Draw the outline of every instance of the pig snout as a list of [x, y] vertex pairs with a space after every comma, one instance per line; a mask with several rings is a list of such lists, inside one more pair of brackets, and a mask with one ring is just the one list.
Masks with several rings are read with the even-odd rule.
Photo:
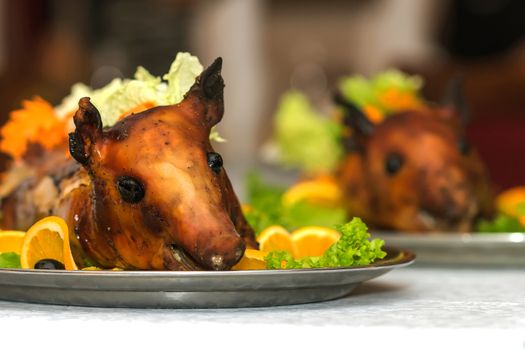
[[427, 224], [427, 226], [437, 228], [441, 226], [446, 229], [458, 229], [464, 227], [466, 222], [469, 222], [478, 210], [472, 188], [461, 172], [455, 168], [444, 169], [433, 177], [427, 177], [423, 188], [419, 189], [422, 195], [420, 206], [420, 216]]
[[229, 269], [239, 261], [243, 255], [245, 250], [245, 244], [242, 238], [234, 231], [226, 233], [218, 233], [205, 235], [209, 237], [206, 242], [203, 242], [197, 255], [200, 263], [207, 268], [214, 270], [225, 270]]

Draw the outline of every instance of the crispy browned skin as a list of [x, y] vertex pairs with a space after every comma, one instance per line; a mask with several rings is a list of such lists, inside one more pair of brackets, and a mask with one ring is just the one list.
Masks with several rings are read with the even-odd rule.
[[[481, 216], [489, 216], [492, 212], [492, 197], [486, 170], [475, 151], [465, 146], [464, 131], [458, 115], [452, 108], [430, 108], [425, 110], [412, 111], [392, 116], [373, 128], [359, 127], [359, 123], [352, 123], [359, 129], [354, 134], [349, 151], [337, 174], [338, 180], [344, 192], [346, 205], [351, 215], [359, 216], [373, 228], [417, 232], [447, 231], [454, 232], [472, 231], [475, 219]], [[388, 171], [387, 161], [392, 156], [401, 159], [402, 165], [393, 174]]]
[[[75, 118], [76, 131], [70, 135], [70, 147], [73, 157], [84, 165], [69, 179], [79, 183], [60, 200], [52, 212], [67, 219], [72, 230], [72, 242], [76, 259], [79, 264], [88, 257], [101, 267], [118, 267], [128, 269], [179, 270], [207, 269], [222, 270], [231, 268], [241, 257], [246, 246], [256, 247], [253, 232], [243, 216], [240, 206], [224, 169], [212, 170], [208, 164], [208, 153], [214, 151], [209, 141], [210, 128], [221, 120], [223, 113], [223, 82], [220, 74], [221, 62], [219, 58], [199, 77], [182, 102], [177, 105], [158, 107], [127, 117], [111, 128], [103, 130], [99, 114], [88, 98], [81, 99]], [[141, 184], [144, 191], [143, 198], [136, 202], [126, 201], [117, 187], [121, 177], [132, 178]]]

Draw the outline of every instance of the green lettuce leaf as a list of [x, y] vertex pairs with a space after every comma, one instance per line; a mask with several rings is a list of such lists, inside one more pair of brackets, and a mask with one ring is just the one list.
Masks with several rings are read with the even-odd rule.
[[377, 97], [388, 90], [393, 89], [419, 97], [420, 91], [423, 85], [423, 81], [421, 77], [415, 75], [411, 76], [394, 69], [391, 69], [377, 74], [370, 79], [367, 79], [360, 75], [355, 75], [343, 77], [339, 82], [339, 88], [344, 98], [362, 108], [367, 105], [374, 106], [384, 113], [391, 113], [388, 107], [383, 105]]
[[178, 53], [175, 60], [172, 64], [168, 73], [162, 77], [168, 82], [167, 96], [166, 97], [169, 104], [175, 104], [180, 102], [186, 93], [194, 83], [196, 78], [203, 70], [203, 68], [197, 57], [193, 56], [188, 53]]
[[360, 75], [354, 75], [341, 78], [339, 85], [339, 89], [341, 93], [346, 100], [350, 101], [356, 105], [361, 108], [367, 105], [373, 105], [377, 104], [372, 85], [369, 80], [364, 77]]
[[257, 234], [266, 228], [272, 225], [282, 225], [284, 221], [283, 215], [281, 198], [285, 191], [285, 189], [281, 187], [272, 185], [265, 183], [259, 175], [254, 172], [248, 174], [246, 181], [247, 202], [251, 209], [245, 213], [245, 217]]
[[3, 252], [5, 253], [0, 253], [0, 268], [21, 268], [20, 262], [20, 258], [19, 254], [12, 252]]
[[247, 178], [247, 202], [251, 209], [244, 215], [256, 233], [258, 234], [267, 227], [274, 225], [280, 225], [290, 231], [303, 226], [313, 225], [318, 226], [333, 227], [347, 221], [347, 215], [345, 209], [341, 207], [329, 207], [302, 201], [295, 203], [289, 207], [282, 204], [282, 197], [286, 189], [285, 188], [265, 183], [260, 176], [255, 173], [250, 173]]
[[337, 267], [360, 266], [368, 265], [378, 259], [385, 257], [387, 253], [382, 250], [385, 241], [378, 239], [370, 240], [370, 235], [367, 227], [361, 219], [354, 217], [351, 221], [343, 225], [339, 225], [337, 229], [341, 234], [340, 239], [329, 248], [325, 252], [321, 257], [308, 257], [296, 259], [288, 252], [280, 251], [270, 252], [265, 258], [268, 269], [277, 269], [284, 268], [288, 269], [305, 268], [318, 268]]
[[[55, 107], [55, 111], [60, 117], [65, 118], [78, 108], [78, 102], [80, 98], [88, 96], [99, 111], [101, 116], [104, 128], [113, 126], [121, 115], [146, 102], [151, 102], [155, 106], [175, 104], [179, 103], [194, 83], [196, 78], [204, 69], [197, 58], [188, 53], [178, 53], [167, 74], [163, 76], [164, 81], [159, 77], [154, 76], [143, 67], [138, 67], [133, 79], [115, 79], [107, 85], [99, 89], [93, 89], [81, 83], [73, 85], [70, 95], [64, 98], [61, 104]], [[210, 134], [210, 139], [220, 142], [224, 141], [214, 128]]]
[[315, 110], [304, 95], [296, 91], [290, 91], [283, 95], [274, 120], [274, 141], [277, 146], [280, 162], [285, 166], [301, 169], [307, 173], [326, 172], [333, 171], [343, 155], [343, 151], [340, 140], [342, 128], [339, 124], [326, 118]]
[[494, 219], [490, 220], [482, 219], [477, 222], [476, 227], [476, 231], [482, 233], [489, 233], [512, 232], [525, 232], [525, 228], [516, 217], [506, 215], [502, 213], [498, 213]]

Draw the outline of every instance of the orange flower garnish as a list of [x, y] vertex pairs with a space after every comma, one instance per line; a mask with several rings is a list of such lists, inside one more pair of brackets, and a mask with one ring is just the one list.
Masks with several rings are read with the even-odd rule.
[[382, 107], [389, 111], [393, 112], [397, 112], [402, 110], [418, 108], [422, 106], [421, 100], [412, 92], [402, 91], [396, 88], [390, 88], [378, 95], [377, 98], [380, 103]]
[[383, 121], [384, 117], [385, 117], [382, 111], [378, 108], [372, 105], [368, 104], [368, 105], [363, 106], [363, 111], [369, 120], [375, 124], [377, 124]]
[[9, 121], [3, 127], [0, 132], [2, 139], [0, 142], [0, 150], [11, 155], [16, 159], [20, 158], [26, 151], [29, 142], [38, 143], [47, 149], [51, 149], [65, 142], [67, 135], [65, 128], [65, 120], [61, 120], [56, 114], [52, 105], [40, 97], [35, 97], [31, 100], [26, 100], [22, 102], [22, 109], [11, 112]]

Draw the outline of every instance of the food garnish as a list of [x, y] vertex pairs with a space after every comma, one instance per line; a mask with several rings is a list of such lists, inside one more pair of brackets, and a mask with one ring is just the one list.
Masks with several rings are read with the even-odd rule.
[[0, 230], [0, 268], [20, 268], [20, 253], [25, 233], [26, 232], [21, 231], [5, 230]]
[[[66, 144], [68, 133], [75, 129], [71, 118], [78, 107], [79, 98], [90, 96], [92, 102], [99, 108], [102, 121], [104, 127], [112, 126], [124, 117], [134, 113], [138, 113], [156, 106], [175, 104], [181, 102], [185, 93], [190, 89], [196, 78], [204, 70], [197, 57], [187, 53], [178, 53], [169, 70], [162, 78], [154, 76], [142, 67], [138, 67], [133, 79], [115, 79], [105, 86], [99, 89], [94, 89], [82, 83], [74, 84], [69, 95], [57, 106], [53, 106], [47, 101], [40, 97], [36, 97], [22, 102], [22, 109], [11, 112], [9, 120], [1, 130], [0, 150], [10, 155], [15, 159], [20, 159], [27, 150], [28, 144], [33, 143], [38, 144], [48, 151]], [[224, 141], [215, 130], [210, 133], [210, 139], [220, 142]]]
[[[290, 91], [283, 94], [274, 119], [274, 136], [267, 149], [271, 150], [269, 154], [277, 159], [280, 164], [285, 167], [300, 169], [303, 173], [316, 175], [330, 173], [336, 168], [344, 155], [342, 137], [350, 131], [345, 129], [339, 119], [340, 113], [335, 110], [327, 113], [316, 110], [305, 95], [298, 91]], [[389, 116], [399, 111], [419, 109], [425, 106], [425, 102], [421, 97], [422, 79], [418, 76], [410, 76], [396, 70], [387, 70], [368, 79], [359, 75], [344, 76], [340, 79], [339, 86], [343, 98], [352, 103], [362, 110], [373, 123], [379, 123]]]
[[51, 104], [40, 97], [35, 97], [30, 100], [26, 100], [22, 102], [22, 109], [16, 110], [10, 113], [10, 119], [2, 128], [0, 132], [2, 139], [0, 142], [0, 150], [10, 155], [16, 159], [20, 158], [26, 151], [29, 143], [39, 144], [46, 149], [50, 150], [66, 141], [67, 137], [66, 123], [65, 120], [59, 118]]
[[34, 264], [34, 269], [51, 270], [65, 270], [65, 267], [63, 263], [54, 259], [42, 259], [38, 261]]
[[324, 227], [314, 227], [310, 226], [300, 228], [290, 234], [283, 228], [279, 226], [270, 226], [259, 235], [260, 250], [248, 249], [239, 263], [233, 269], [238, 270], [281, 269], [317, 268], [363, 266], [385, 257], [387, 253], [382, 250], [385, 241], [378, 239], [370, 240], [367, 226], [358, 218], [353, 218], [350, 222], [338, 226], [336, 230]]
[[274, 225], [266, 228], [258, 235], [256, 239], [259, 244], [259, 249], [264, 252], [269, 252], [278, 250], [293, 251], [293, 246], [291, 236], [290, 234], [283, 226]]
[[267, 253], [260, 250], [252, 249], [246, 249], [244, 254], [240, 261], [236, 265], [232, 267], [232, 270], [261, 270], [266, 269], [266, 263], [265, 258]]
[[[327, 180], [323, 177], [320, 181], [314, 180], [308, 182], [308, 186], [301, 187], [296, 191], [293, 186], [288, 193], [286, 188], [266, 183], [258, 174], [252, 172], [247, 179], [247, 210], [245, 216], [257, 234], [270, 226], [279, 225], [288, 230], [292, 230], [304, 226], [317, 226], [332, 227], [346, 222], [347, 216], [346, 210], [340, 205], [336, 204], [338, 200], [336, 192], [329, 193], [325, 196], [320, 193], [326, 189]], [[283, 198], [289, 193], [287, 201]]]
[[363, 109], [369, 118], [376, 123], [381, 121], [390, 114], [407, 110], [420, 108], [425, 104], [420, 94], [423, 85], [423, 81], [421, 77], [407, 75], [397, 70], [387, 70], [376, 75], [368, 79], [362, 76], [358, 75], [347, 76], [340, 79], [339, 86], [341, 92], [344, 98], [353, 103], [358, 107]]
[[316, 178], [308, 180], [300, 181], [287, 189], [282, 198], [283, 205], [288, 207], [302, 201], [305, 201], [312, 204], [318, 204], [322, 206], [336, 207], [341, 205], [342, 199], [342, 193], [340, 188], [333, 177], [327, 176], [321, 176]]
[[[55, 216], [51, 216], [43, 219], [34, 224], [27, 232], [24, 238], [20, 256], [21, 267], [28, 269], [37, 268], [43, 264], [42, 260], [47, 260], [52, 259], [63, 265], [68, 270], [76, 270], [78, 269], [72, 255], [69, 240], [69, 231], [66, 222], [62, 219]], [[49, 261], [44, 266], [48, 266]]]
[[6, 230], [0, 230], [0, 253], [11, 252], [15, 253], [20, 254], [24, 237], [26, 233], [22, 231]]
[[518, 186], [504, 191], [497, 196], [495, 201], [498, 214], [491, 220], [481, 220], [477, 225], [477, 230], [480, 232], [492, 233], [503, 232], [525, 232], [525, 186]]
[[323, 173], [328, 172], [335, 168], [343, 155], [343, 151], [340, 140], [342, 129], [340, 125], [314, 109], [306, 97], [298, 91], [291, 91], [283, 94], [274, 119], [274, 142], [278, 152], [279, 163], [287, 167], [298, 168], [308, 173]]
[[296, 230], [291, 234], [292, 248], [292, 253], [293, 257], [298, 259], [313, 256], [321, 256], [326, 250], [340, 239], [341, 234], [336, 230], [324, 227], [314, 226], [306, 226]]
[[0, 268], [21, 268], [20, 261], [20, 255], [14, 252], [3, 252], [5, 253], [0, 253]]
[[286, 251], [274, 251], [267, 254], [266, 259], [268, 269], [277, 269], [284, 268], [288, 269], [305, 268], [349, 267], [350, 266], [363, 266], [371, 263], [386, 256], [386, 252], [381, 249], [385, 242], [380, 239], [369, 240], [370, 236], [367, 226], [358, 218], [354, 218], [349, 222], [337, 227], [337, 231], [341, 234], [340, 238], [334, 243], [320, 256], [308, 256], [296, 257], [292, 252]]

